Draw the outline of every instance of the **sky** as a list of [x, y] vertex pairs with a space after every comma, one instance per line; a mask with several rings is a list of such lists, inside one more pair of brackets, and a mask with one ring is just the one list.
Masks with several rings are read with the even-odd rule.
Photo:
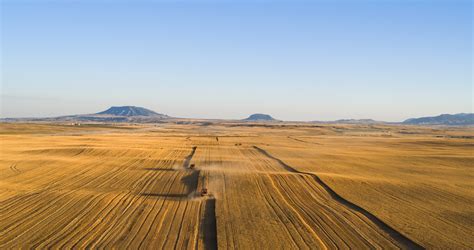
[[473, 112], [473, 33], [472, 2], [468, 0], [382, 0], [284, 1], [140, 0], [136, 1], [86, 0], [1, 0], [1, 96], [0, 117], [39, 117], [94, 113], [112, 106], [130, 105], [141, 106], [175, 117], [241, 119], [252, 113], [267, 113], [278, 119], [302, 121], [369, 118], [386, 121], [400, 121], [408, 118], [449, 113]]

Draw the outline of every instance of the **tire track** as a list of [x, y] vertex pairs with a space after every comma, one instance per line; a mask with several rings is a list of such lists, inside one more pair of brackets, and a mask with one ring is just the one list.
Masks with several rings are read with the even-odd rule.
[[[120, 215], [125, 215], [134, 204], [134, 209], [142, 205], [145, 199], [138, 199], [134, 194], [130, 193], [127, 196], [128, 203], [124, 204], [124, 209], [122, 209]], [[151, 173], [143, 175], [144, 176], [135, 182], [139, 184], [142, 180], [146, 180], [141, 189], [138, 193], [143, 192], [143, 190], [147, 188], [150, 184], [151, 180], [161, 175], [161, 173], [157, 173], [151, 172]], [[111, 223], [118, 223], [119, 221], [117, 217], [119, 217], [119, 211], [115, 211], [115, 209], [110, 209], [102, 218], [103, 223], [106, 223], [107, 219]], [[91, 242], [85, 239], [93, 237], [96, 235], [89, 235], [94, 231], [99, 231], [103, 229], [97, 228], [100, 224], [95, 223], [91, 232], [91, 233], [84, 235], [77, 241], [73, 247], [77, 246], [81, 241], [84, 241], [84, 244], [88, 244]], [[104, 237], [104, 232], [100, 234]], [[114, 212], [114, 216], [110, 214]], [[132, 187], [132, 190], [136, 188]], [[110, 229], [109, 227], [106, 231]], [[117, 204], [116, 206], [118, 206], [118, 202]], [[166, 161], [161, 161], [164, 162]]]
[[317, 145], [321, 145], [321, 144], [316, 142], [306, 141], [301, 139], [295, 138], [291, 136], [286, 137], [288, 138], [299, 142], [313, 144]]
[[355, 211], [363, 215], [380, 229], [392, 237], [398, 244], [404, 248], [411, 249], [423, 249], [423, 247], [402, 234], [363, 208], [345, 199], [339, 195], [333, 190], [316, 175], [312, 173], [305, 172], [299, 171], [292, 167], [288, 165], [278, 158], [275, 157], [263, 149], [256, 146], [252, 146], [263, 155], [277, 162], [286, 170], [290, 172], [309, 176], [313, 178], [330, 196], [334, 200], [340, 204], [351, 210]]
[[[166, 214], [162, 214], [164, 218], [168, 211], [165, 209], [166, 205], [167, 197], [164, 197], [164, 199], [158, 199], [157, 198], [156, 203], [160, 202], [160, 204], [159, 208], [157, 212], [153, 217], [152, 221], [151, 222], [148, 226], [145, 226], [143, 222], [132, 236], [132, 237], [127, 246], [127, 248], [135, 241], [136, 241], [140, 231], [144, 230], [147, 232], [143, 235], [147, 236], [151, 234], [152, 227], [155, 223], [156, 220], [164, 209]], [[179, 181], [179, 176], [176, 172], [173, 178], [169, 178], [169, 180], [166, 184], [165, 187], [167, 187], [166, 192], [169, 193], [171, 192], [173, 184]], [[143, 238], [137, 248], [141, 248], [145, 242]], [[157, 225], [160, 225], [159, 229], [161, 229], [161, 223]], [[148, 217], [150, 215], [147, 215], [147, 219]], [[153, 207], [152, 211], [155, 208]], [[145, 220], [143, 221], [146, 221], [146, 217]], [[146, 229], [143, 228], [146, 227]]]
[[[120, 238], [124, 237], [118, 237], [118, 235], [124, 235], [124, 231], [131, 231], [131, 228], [138, 223], [139, 218], [142, 216], [146, 207], [142, 207], [148, 200], [153, 199], [153, 204], [149, 212], [145, 216], [145, 220], [138, 226], [141, 228], [151, 212], [159, 201], [155, 199], [149, 195], [144, 195], [146, 189], [154, 184], [156, 185], [155, 180], [160, 176], [162, 176], [166, 173], [157, 171], [153, 173], [147, 180], [147, 181], [140, 191], [137, 193], [144, 196], [140, 201], [138, 205], [135, 205], [133, 209], [128, 216], [123, 216], [127, 220], [114, 219], [113, 221], [118, 225], [113, 228], [123, 229], [113, 231], [109, 230], [102, 235], [100, 243], [97, 247], [104, 247], [109, 248], [116, 244], [116, 242], [112, 242], [112, 238]], [[170, 185], [168, 190], [171, 190], [172, 186], [171, 184], [174, 183], [178, 175], [179, 174], [175, 173], [175, 178], [169, 178], [164, 186]], [[167, 154], [167, 157], [172, 157], [180, 151], [175, 150], [171, 151]], [[163, 165], [166, 165], [175, 161], [169, 160], [162, 160]], [[128, 224], [130, 225], [128, 227], [124, 226]], [[132, 224], [128, 223], [133, 220]], [[137, 209], [140, 209], [137, 213]], [[127, 229], [130, 228], [130, 230]]]
[[[376, 225], [368, 222], [363, 215], [349, 211], [350, 214], [342, 213], [338, 213], [331, 207], [324, 203], [320, 203], [326, 213], [330, 214], [341, 224], [347, 229], [354, 234], [359, 234], [363, 240], [373, 246], [377, 246], [382, 249], [382, 245], [378, 245], [372, 238], [367, 236], [365, 232], [361, 230], [356, 230], [361, 226], [357, 226], [354, 220], [354, 218], [350, 218], [351, 215], [356, 217], [358, 221], [362, 223], [375, 232], [377, 232], [380, 237], [387, 240], [389, 244], [390, 243], [395, 244], [395, 242], [391, 241], [392, 238], [384, 234], [378, 229]], [[313, 195], [316, 194], [321, 193], [321, 186], [314, 186], [314, 180], [307, 178], [303, 178], [307, 186], [309, 187], [314, 191], [309, 193], [313, 198], [318, 199]], [[344, 224], [349, 225], [349, 227], [344, 226]]]
[[[323, 233], [325, 240], [331, 242], [330, 248], [341, 247], [351, 248], [351, 246], [370, 247], [378, 246], [364, 236], [364, 231], [361, 225], [355, 226], [353, 222], [354, 218], [346, 218], [345, 213], [353, 213], [349, 210], [343, 211], [338, 213], [335, 208], [330, 206], [331, 199], [322, 195], [315, 196], [312, 194], [323, 194], [324, 190], [315, 190], [314, 181], [306, 183], [305, 180], [310, 177], [300, 174], [289, 176], [286, 178], [281, 178], [278, 176], [274, 176], [279, 187], [283, 190], [287, 190], [288, 198], [292, 203], [296, 205], [309, 221], [313, 222]], [[302, 191], [297, 192], [294, 190], [295, 182], [301, 185], [297, 189]], [[308, 186], [313, 192], [304, 190]], [[395, 245], [395, 242], [388, 242]], [[375, 233], [380, 231], [375, 229]], [[317, 212], [314, 211], [316, 206]], [[365, 225], [365, 221], [361, 221]], [[389, 247], [389, 244], [384, 245]], [[307, 199], [311, 197], [314, 199]]]
[[[217, 231], [216, 206], [216, 201], [215, 197], [205, 197], [205, 199], [200, 201], [201, 204], [200, 209], [202, 210], [202, 214], [200, 211], [200, 218], [198, 231], [198, 235], [202, 237], [202, 242], [204, 249], [218, 249], [217, 235]], [[195, 190], [196, 194], [200, 193], [198, 189], [201, 188], [209, 188], [210, 182], [210, 175], [209, 171], [199, 171], [198, 173], [196, 185]], [[206, 156], [204, 160], [205, 164], [208, 166], [211, 160], [210, 144], [206, 149]], [[216, 136], [215, 146], [218, 148], [219, 146], [219, 141]], [[207, 185], [206, 187], [206, 183], [201, 183], [206, 181], [204, 178], [207, 178]], [[199, 245], [199, 241], [197, 241], [195, 245]]]
[[[129, 162], [133, 164], [130, 165], [135, 165], [138, 161], [138, 163], [141, 161], [132, 160]], [[129, 168], [122, 168], [123, 171], [122, 172], [128, 169]], [[94, 180], [91, 180], [88, 182], [92, 181]], [[113, 174], [116, 175], [116, 174], [117, 173]], [[96, 179], [98, 178], [93, 178]], [[55, 221], [54, 219], [53, 222]]]
[[17, 164], [11, 164], [10, 167], [11, 172], [12, 170], [15, 174], [19, 174], [22, 172], [17, 168]]
[[[82, 199], [68, 199], [64, 204], [58, 205], [52, 204], [48, 206], [44, 206], [44, 208], [40, 211], [38, 216], [32, 215], [36, 220], [25, 220], [31, 218], [28, 216], [24, 216], [25, 219], [19, 221], [15, 221], [15, 227], [9, 230], [2, 230], [4, 234], [8, 234], [10, 238], [14, 235], [15, 237], [7, 241], [0, 245], [2, 247], [19, 237], [26, 234], [34, 229], [37, 225], [48, 226], [44, 222], [50, 218], [55, 217], [59, 218], [63, 214], [73, 208], [76, 204], [80, 204], [82, 201]], [[15, 230], [21, 230], [21, 232], [22, 233], [16, 234], [11, 233], [16, 231]], [[27, 226], [29, 228], [26, 230], [22, 230], [21, 229], [20, 226], [25, 227]], [[9, 238], [5, 235], [0, 236], [5, 240]], [[55, 209], [49, 213], [47, 211]], [[93, 201], [94, 200], [89, 200], [89, 203]]]
[[[145, 237], [151, 235], [152, 226], [157, 224], [156, 222], [160, 215], [164, 218], [164, 214], [160, 214], [163, 210], [166, 215], [169, 209], [165, 209], [167, 202], [171, 200], [166, 195], [172, 192], [173, 184], [178, 182], [183, 179], [182, 171], [176, 171], [173, 178], [168, 178], [167, 186], [169, 187], [163, 196], [163, 199], [159, 199], [153, 198], [153, 194], [148, 194], [146, 198], [151, 198], [155, 200], [154, 204], [152, 208], [145, 218], [140, 226], [136, 231], [132, 237], [132, 239], [128, 242], [127, 247], [130, 247], [133, 242], [138, 239], [136, 238], [141, 231], [146, 230]], [[197, 147], [194, 147], [191, 153], [185, 158], [184, 162], [186, 161], [190, 162], [195, 151]], [[143, 238], [137, 248], [142, 248], [143, 244], [147, 243]], [[158, 203], [160, 204], [157, 212], [153, 216], [153, 212]], [[181, 192], [187, 192], [186, 187], [179, 190]], [[158, 233], [161, 229], [162, 223], [158, 223], [159, 226]], [[186, 214], [185, 212], [183, 215], [183, 221]], [[146, 219], [150, 216], [150, 220]]]
[[190, 163], [196, 151], [197, 147], [198, 146], [194, 146], [192, 149], [191, 153], [186, 157], [183, 163], [183, 168], [189, 168]]
[[[55, 234], [56, 238], [45, 246], [39, 246], [45, 248], [50, 248], [55, 247], [64, 248], [64, 244], [72, 241], [77, 235], [81, 233], [81, 231], [78, 227], [82, 226], [78, 223], [72, 224], [70, 223], [64, 227], [61, 231]], [[128, 198], [128, 194], [118, 194], [108, 201], [109, 202], [104, 205], [102, 209], [95, 213], [94, 217], [90, 218], [91, 222], [89, 222], [88, 227], [90, 231], [94, 231], [97, 225], [102, 222], [102, 218], [106, 217], [103, 215], [108, 213], [113, 210]], [[76, 242], [79, 242], [89, 234], [85, 234]], [[80, 219], [84, 219], [88, 216], [85, 213]], [[65, 240], [68, 239], [68, 241], [64, 243], [60, 243]], [[74, 243], [73, 248], [78, 247]]]
[[[283, 219], [280, 213], [284, 215], [291, 223], [292, 229], [296, 231], [297, 235], [300, 237], [303, 242], [305, 247], [309, 248], [310, 246], [306, 241], [304, 237], [300, 233], [297, 229], [298, 227], [279, 204], [271, 194], [267, 198], [268, 190], [263, 191], [262, 186], [265, 186], [265, 183], [261, 186], [260, 181], [256, 181], [259, 190], [262, 194], [265, 199], [268, 206], [272, 209], [282, 225], [285, 225], [284, 227], [286, 231], [289, 235], [291, 239], [295, 246], [302, 248], [298, 242], [294, 237], [289, 228], [285, 224]], [[290, 208], [295, 214], [299, 220], [303, 222], [303, 226], [305, 226], [310, 233], [313, 233], [316, 239], [320, 239], [314, 233], [312, 229], [304, 221], [301, 217], [291, 205]], [[326, 248], [322, 241], [319, 247]], [[283, 197], [281, 193], [278, 192], [280, 190], [276, 190], [281, 197]], [[286, 203], [285, 199], [282, 200]], [[259, 179], [259, 176], [255, 177]], [[267, 178], [271, 178], [269, 175]]]
[[[66, 221], [62, 220], [63, 221], [54, 221], [46, 225], [51, 227], [51, 224], [54, 224], [54, 230], [49, 231], [46, 236], [42, 235], [41, 238], [38, 238], [34, 241], [32, 241], [32, 248], [36, 249], [39, 248], [46, 248], [45, 244], [51, 247], [56, 244], [52, 243], [63, 239], [59, 236], [65, 232], [69, 231], [70, 226], [76, 225], [76, 228], [80, 226], [79, 221], [85, 217], [89, 213], [99, 206], [100, 202], [107, 194], [103, 194], [92, 198], [85, 204], [86, 204], [75, 216], [71, 217]], [[35, 228], [34, 231], [42, 231], [37, 228]]]

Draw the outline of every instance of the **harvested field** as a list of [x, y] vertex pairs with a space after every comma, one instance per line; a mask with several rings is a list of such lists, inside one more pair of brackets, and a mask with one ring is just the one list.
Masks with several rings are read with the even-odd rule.
[[[71, 248], [118, 248], [241, 249], [356, 248], [473, 248], [474, 220], [474, 154], [474, 128], [440, 128], [376, 125], [260, 125], [216, 123], [204, 126], [190, 124], [130, 125], [90, 125], [82, 127], [42, 124], [0, 124], [1, 151], [0, 170], [0, 248], [58, 247]], [[209, 194], [201, 195], [206, 188]]]

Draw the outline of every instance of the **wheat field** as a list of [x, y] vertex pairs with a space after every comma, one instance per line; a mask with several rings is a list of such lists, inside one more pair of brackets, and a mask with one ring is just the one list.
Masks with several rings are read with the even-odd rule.
[[[212, 124], [196, 122], [192, 124], [123, 125], [81, 125], [1, 123], [0, 128], [1, 147], [0, 174], [0, 248], [58, 248], [233, 249], [251, 249], [418, 248], [474, 248], [474, 170], [474, 128], [457, 128], [373, 125], [342, 125], [218, 123]], [[202, 189], [208, 189], [208, 195], [201, 196]]]

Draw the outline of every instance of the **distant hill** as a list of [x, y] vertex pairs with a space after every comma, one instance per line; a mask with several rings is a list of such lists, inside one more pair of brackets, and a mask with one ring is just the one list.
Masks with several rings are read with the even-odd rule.
[[339, 119], [341, 120], [336, 120], [335, 123], [352, 124], [369, 124], [380, 123], [384, 123], [380, 121], [376, 121], [372, 119]]
[[313, 123], [317, 123], [336, 124], [385, 124], [388, 122], [374, 120], [372, 119], [338, 119], [340, 120], [326, 121], [310, 121]]
[[271, 116], [266, 114], [262, 114], [256, 113], [258, 114], [253, 114], [248, 117], [249, 118], [244, 119], [244, 121], [277, 121]]
[[142, 107], [130, 106], [114, 106], [104, 111], [93, 114], [89, 114], [73, 115], [54, 117], [42, 118], [8, 118], [0, 119], [0, 121], [7, 121], [11, 122], [20, 121], [29, 121], [64, 122], [77, 122], [81, 123], [96, 122], [123, 122], [146, 123], [152, 123], [161, 122], [162, 120], [172, 118], [172, 117], [162, 114], [153, 111]]
[[105, 115], [124, 116], [128, 116], [126, 117], [133, 116], [163, 116], [163, 114], [160, 114], [148, 109], [142, 107], [130, 106], [113, 106], [106, 110], [95, 114], [100, 115]]
[[402, 124], [424, 125], [458, 125], [456, 126], [463, 125], [474, 125], [474, 113], [460, 113], [458, 114], [443, 114], [438, 116], [430, 117], [413, 118], [405, 120]]
[[61, 117], [54, 118], [52, 119], [65, 120], [71, 120], [85, 122], [149, 122], [158, 122], [163, 119], [172, 118], [168, 116], [142, 107], [130, 106], [113, 106], [108, 109], [104, 111], [94, 114], [77, 115]]

